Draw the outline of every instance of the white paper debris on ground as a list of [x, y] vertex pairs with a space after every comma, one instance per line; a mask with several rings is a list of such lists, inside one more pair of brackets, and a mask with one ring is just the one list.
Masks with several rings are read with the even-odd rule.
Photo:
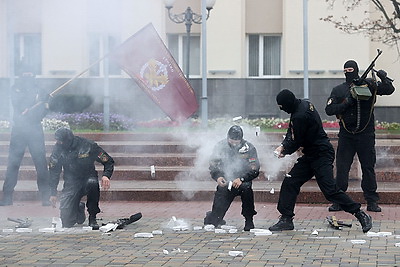
[[100, 227], [99, 230], [104, 233], [105, 233], [116, 230], [116, 229], [118, 226], [118, 224], [114, 223], [107, 223], [107, 224]]
[[14, 229], [8, 228], [2, 229], [2, 232], [5, 233], [10, 233], [14, 232]]
[[365, 244], [366, 242], [366, 240], [350, 240], [352, 244]]
[[57, 230], [62, 228], [62, 223], [61, 218], [57, 217], [52, 217], [52, 227], [57, 229]]
[[195, 231], [201, 230], [204, 228], [201, 226], [194, 226], [193, 229]]
[[[83, 226], [82, 229], [84, 231], [91, 231], [94, 229], [92, 227], [88, 226]], [[58, 231], [57, 228], [56, 231]]]
[[236, 257], [243, 257], [243, 252], [241, 251], [229, 251], [229, 256]]
[[25, 232], [30, 232], [28, 233], [32, 232], [32, 229], [31, 228], [17, 228], [15, 231], [20, 233]]
[[311, 235], [315, 235], [315, 236], [319, 234], [317, 230], [314, 230], [311, 234]]
[[270, 194], [274, 194], [274, 188], [271, 188], [270, 193]]
[[231, 233], [236, 233], [239, 231], [235, 228], [233, 229], [229, 229], [228, 232]]
[[150, 166], [151, 177], [154, 178], [155, 178], [155, 166], [153, 165]]
[[390, 236], [393, 234], [390, 232], [375, 232], [369, 231], [367, 234], [368, 237], [379, 237]]
[[168, 222], [167, 227], [175, 231], [184, 231], [189, 230], [189, 224], [185, 221], [181, 219], [177, 219], [175, 216], [172, 216], [171, 220]]
[[224, 229], [215, 229], [214, 232], [217, 233], [226, 233], [228, 232]]
[[55, 233], [56, 229], [57, 228], [50, 227], [52, 228], [41, 228], [40, 227], [39, 232], [48, 233]]
[[153, 230], [152, 233], [154, 235], [162, 235], [163, 234], [162, 230]]
[[206, 231], [214, 231], [215, 227], [214, 225], [210, 224], [206, 225], [204, 227], [205, 232]]
[[262, 229], [254, 228], [255, 229], [250, 229], [250, 232], [255, 234], [257, 236], [261, 236], [272, 235], [272, 232], [270, 230], [266, 229]]
[[236, 229], [236, 226], [227, 225], [223, 225], [222, 224], [221, 229], [228, 230], [232, 229]]
[[395, 243], [396, 248], [397, 247], [400, 247], [400, 243]]
[[168, 255], [169, 253], [169, 251], [165, 249], [163, 250], [163, 254]]
[[152, 238], [153, 236], [153, 234], [151, 233], [144, 232], [140, 233], [135, 233], [134, 236], [136, 238]]

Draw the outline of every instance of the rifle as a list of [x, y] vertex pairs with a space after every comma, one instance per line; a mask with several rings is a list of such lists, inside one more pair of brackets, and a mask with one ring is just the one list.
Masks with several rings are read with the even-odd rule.
[[378, 54], [377, 55], [373, 60], [368, 67], [364, 72], [360, 78], [353, 80], [353, 81], [350, 87], [350, 91], [353, 98], [357, 100], [368, 100], [372, 95], [370, 89], [368, 88], [368, 84], [365, 83], [365, 80], [370, 71], [374, 69], [375, 63], [378, 58], [382, 53], [382, 50], [378, 49], [377, 50]]

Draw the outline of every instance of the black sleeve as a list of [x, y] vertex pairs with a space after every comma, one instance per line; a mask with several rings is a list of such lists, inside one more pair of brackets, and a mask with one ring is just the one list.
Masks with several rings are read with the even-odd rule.
[[103, 176], [108, 176], [106, 177], [111, 178], [112, 175], [114, 170], [114, 162], [113, 158], [96, 143], [93, 143], [92, 148], [93, 153], [95, 153], [96, 159], [97, 162], [101, 163], [104, 167], [103, 172]]
[[346, 104], [345, 98], [348, 96], [342, 95], [344, 94], [340, 92], [339, 87], [335, 87], [332, 91], [327, 101], [326, 108], [325, 106], [325, 111], [328, 116], [336, 115], [337, 116], [344, 113], [344, 112], [348, 107], [347, 102]]
[[58, 145], [55, 145], [55, 146], [51, 155], [49, 159], [49, 167], [50, 185], [51, 195], [56, 197], [57, 193], [57, 188], [59, 183], [60, 177], [62, 170], [61, 149]]
[[259, 176], [260, 164], [258, 157], [256, 148], [252, 145], [248, 144], [250, 145], [250, 149], [248, 153], [248, 169], [246, 173], [243, 176], [245, 182], [251, 181], [258, 177]]
[[288, 129], [288, 131], [285, 138], [282, 143], [283, 147], [284, 147], [283, 154], [291, 154], [298, 150], [301, 146], [301, 145], [304, 141], [306, 132], [308, 126], [306, 118], [304, 116], [300, 117], [295, 117], [291, 118], [290, 124], [291, 124]]

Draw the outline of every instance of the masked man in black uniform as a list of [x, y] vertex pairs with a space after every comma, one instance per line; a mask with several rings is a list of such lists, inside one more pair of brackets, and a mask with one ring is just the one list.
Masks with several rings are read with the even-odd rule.
[[223, 219], [232, 202], [236, 196], [241, 196], [242, 206], [242, 214], [245, 219], [245, 224], [244, 231], [249, 231], [254, 228], [253, 216], [257, 214], [254, 203], [254, 194], [252, 188], [252, 180], [258, 177], [259, 173], [260, 165], [257, 154], [256, 148], [249, 142], [243, 139], [243, 131], [240, 126], [234, 125], [229, 130], [227, 134], [227, 138], [217, 143], [212, 153], [210, 161], [210, 172], [211, 178], [217, 182], [217, 190], [215, 193], [212, 209], [212, 211], [207, 212], [204, 222], [204, 225], [211, 224], [217, 227], [225, 223]]
[[315, 176], [317, 183], [326, 199], [340, 204], [346, 212], [353, 214], [361, 224], [364, 233], [369, 231], [372, 227], [372, 217], [360, 210], [361, 204], [355, 202], [345, 193], [337, 187], [333, 175], [334, 150], [326, 133], [323, 128], [321, 118], [312, 103], [304, 100], [297, 99], [291, 91], [284, 89], [277, 95], [276, 99], [280, 109], [290, 114], [289, 128], [283, 141], [280, 146], [276, 148], [274, 153], [280, 158], [293, 153], [302, 148], [303, 156], [300, 157], [282, 182], [277, 209], [281, 214], [279, 221], [268, 229], [272, 231], [293, 230], [294, 226], [293, 222], [295, 203], [301, 187], [305, 183]]
[[28, 148], [36, 170], [37, 176], [37, 183], [43, 206], [50, 206], [49, 197], [50, 199], [49, 176], [47, 165], [45, 146], [44, 134], [41, 122], [48, 111], [48, 94], [40, 91], [35, 82], [35, 77], [34, 73], [29, 65], [23, 64], [21, 68], [19, 76], [11, 90], [11, 100], [13, 108], [13, 122], [10, 141], [8, 162], [5, 180], [3, 186], [3, 198], [0, 202], [0, 206], [13, 205], [13, 195], [14, 189], [17, 183], [20, 166], [25, 153], [26, 148]]
[[[349, 172], [356, 152], [361, 165], [362, 175], [361, 185], [367, 205], [367, 211], [380, 212], [381, 210], [377, 203], [379, 196], [377, 192], [377, 185], [375, 173], [375, 165], [376, 161], [374, 115], [373, 110], [377, 95], [389, 95], [393, 93], [395, 89], [392, 84], [385, 71], [381, 70], [377, 71], [377, 76], [381, 79], [381, 83], [369, 78], [364, 81], [359, 81], [359, 71], [357, 63], [352, 60], [348, 60], [344, 65], [344, 70], [346, 78], [345, 82], [333, 88], [325, 109], [327, 115], [336, 115], [340, 122], [340, 126], [336, 162], [337, 175], [336, 176], [336, 183], [341, 190], [346, 191], [348, 187]], [[353, 83], [367, 85], [371, 95], [367, 100], [362, 100], [357, 97], [352, 95], [350, 89]], [[334, 203], [329, 207], [329, 211], [339, 211], [343, 209], [338, 203]]]
[[108, 190], [110, 186], [110, 181], [114, 168], [114, 160], [97, 143], [78, 136], [74, 136], [71, 130], [64, 128], [60, 128], [55, 133], [56, 144], [50, 157], [49, 164], [51, 192], [51, 201], [55, 207], [57, 196], [57, 188], [62, 170], [64, 170], [63, 177], [64, 183], [60, 199], [60, 215], [63, 227], [72, 227], [75, 223], [82, 224], [86, 218], [84, 210], [85, 206], [81, 199], [85, 194], [87, 197], [86, 207], [89, 214], [89, 227], [98, 228], [96, 216], [100, 211], [99, 206], [100, 190], [97, 171], [95, 169], [95, 161], [100, 163], [105, 167], [101, 179], [101, 185], [103, 189]]

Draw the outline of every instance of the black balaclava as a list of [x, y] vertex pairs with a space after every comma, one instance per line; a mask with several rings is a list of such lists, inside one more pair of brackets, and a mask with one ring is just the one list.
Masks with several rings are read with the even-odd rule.
[[243, 138], [243, 131], [241, 127], [237, 125], [234, 125], [228, 130], [227, 137], [234, 140], [242, 140]]
[[288, 113], [289, 114], [293, 113], [296, 109], [299, 103], [299, 101], [291, 91], [287, 89], [283, 89], [277, 96], [276, 99], [277, 103], [280, 107], [280, 109]]
[[359, 78], [359, 71], [358, 64], [353, 60], [348, 60], [344, 65], [344, 69], [348, 68], [352, 68], [355, 70], [352, 72], [346, 72], [345, 74], [346, 78], [346, 82], [349, 83], [353, 82], [353, 80]]
[[228, 141], [229, 146], [236, 149], [240, 148], [240, 143], [242, 143], [243, 137], [243, 131], [241, 127], [237, 125], [233, 125], [228, 131], [227, 135], [227, 139], [238, 140], [242, 141], [241, 142], [235, 145]]
[[55, 135], [55, 139], [62, 142], [62, 145], [63, 149], [69, 149], [71, 146], [73, 142], [74, 136], [71, 130], [67, 128], [60, 128], [56, 130]]

